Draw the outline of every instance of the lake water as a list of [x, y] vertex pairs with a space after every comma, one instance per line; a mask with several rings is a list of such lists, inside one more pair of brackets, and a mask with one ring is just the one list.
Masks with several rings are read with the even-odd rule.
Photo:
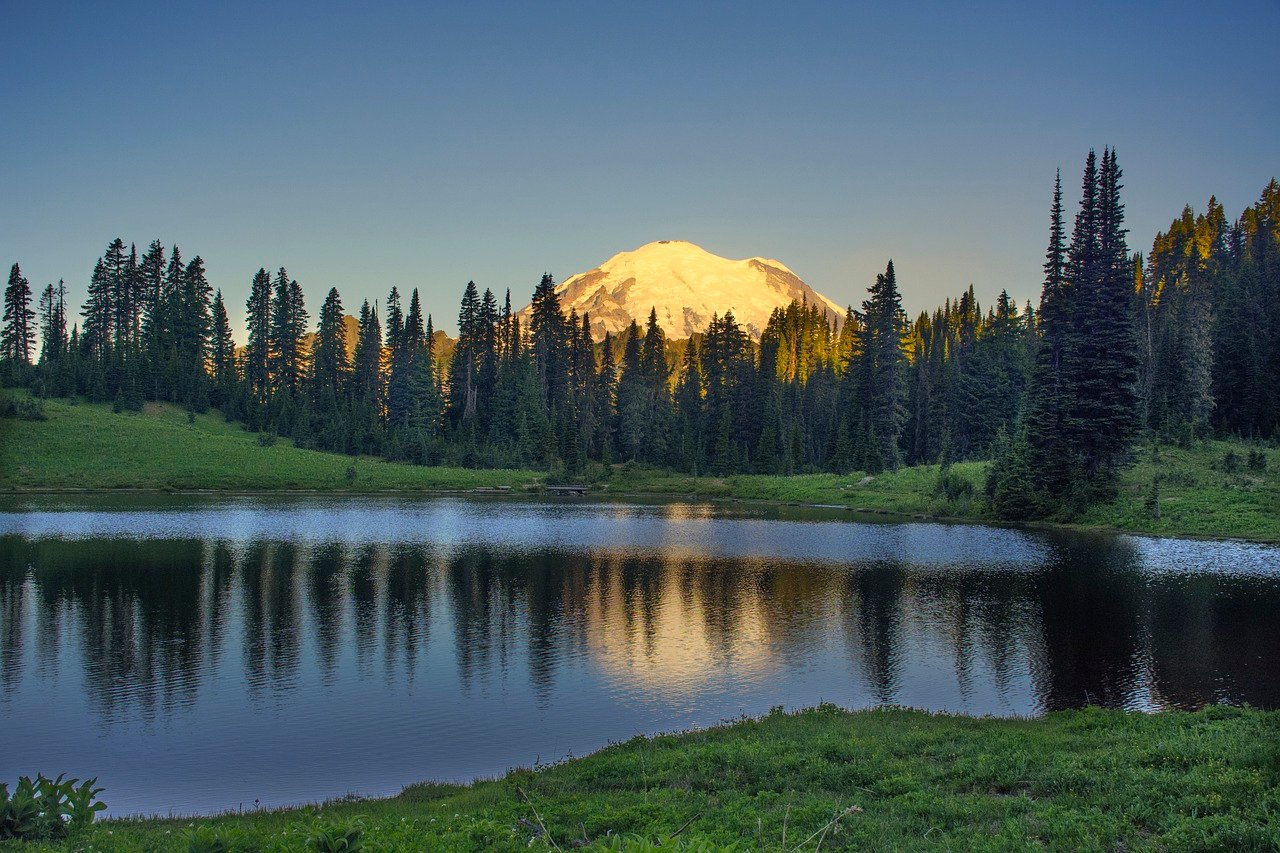
[[348, 793], [387, 794], [424, 779], [465, 780], [587, 752], [636, 735], [710, 725], [734, 717], [830, 702], [851, 708], [896, 704], [982, 715], [1030, 715], [1092, 703], [1133, 709], [1192, 708], [1214, 701], [1280, 708], [1280, 549], [1262, 546], [864, 519], [846, 511], [695, 503], [653, 504], [390, 498], [112, 497], [7, 499], [0, 506], [0, 782], [38, 771], [100, 777], [111, 814], [194, 813], [319, 800]]

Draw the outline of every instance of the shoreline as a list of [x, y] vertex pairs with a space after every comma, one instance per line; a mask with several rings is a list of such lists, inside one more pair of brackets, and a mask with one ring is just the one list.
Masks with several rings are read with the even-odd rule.
[[825, 704], [726, 721], [706, 728], [631, 737], [579, 757], [464, 783], [418, 782], [390, 796], [346, 795], [288, 806], [207, 813], [110, 816], [55, 842], [0, 841], [0, 850], [300, 849], [326, 830], [354, 830], [361, 843], [374, 849], [526, 850], [532, 847], [610, 849], [681, 848], [674, 838], [700, 849], [749, 844], [773, 849], [789, 829], [794, 842], [841, 819], [839, 848], [915, 847], [926, 837], [950, 848], [1035, 846], [1181, 848], [1193, 839], [1258, 850], [1274, 843], [1275, 766], [1268, 762], [1267, 736], [1280, 722], [1280, 712], [1215, 705], [1192, 711], [1059, 710], [1032, 717], [979, 717], [895, 707], [848, 710]]
[[402, 488], [361, 489], [323, 488], [272, 489], [169, 488], [163, 487], [12, 487], [0, 491], [0, 497], [47, 496], [67, 495], [84, 496], [135, 495], [257, 497], [285, 496], [382, 497], [457, 497], [513, 499], [566, 502], [580, 500], [640, 499], [660, 503], [692, 500], [715, 504], [737, 504], [831, 510], [911, 522], [937, 522], [1016, 530], [1036, 530], [1135, 536], [1149, 538], [1275, 546], [1280, 544], [1280, 538], [1257, 537], [1189, 532], [1162, 532], [1071, 522], [1035, 521], [1013, 522], [967, 516], [925, 513], [848, 505], [725, 495], [705, 495], [694, 492], [609, 491], [605, 489], [590, 490], [584, 496], [555, 496], [542, 489], [525, 486], [505, 490], [491, 487], [406, 489]]

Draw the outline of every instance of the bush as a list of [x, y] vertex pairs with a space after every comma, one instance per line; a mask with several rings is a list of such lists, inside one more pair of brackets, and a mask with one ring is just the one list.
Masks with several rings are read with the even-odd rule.
[[258, 435], [257, 442], [260, 447], [270, 447], [275, 445], [278, 437], [273, 433], [262, 432]]
[[957, 474], [948, 466], [944, 466], [940, 471], [938, 480], [935, 489], [935, 494], [944, 495], [947, 501], [953, 503], [963, 500], [971, 499], [975, 491], [974, 484], [967, 479]]
[[1241, 464], [1241, 457], [1233, 450], [1229, 450], [1219, 459], [1218, 466], [1224, 473], [1233, 474], [1239, 471]]
[[0, 418], [9, 418], [28, 421], [42, 421], [47, 420], [42, 400], [36, 398], [18, 398], [8, 395], [2, 395], [0, 399]]
[[94, 820], [97, 812], [107, 807], [96, 797], [103, 789], [94, 787], [97, 779], [90, 779], [79, 785], [79, 779], [65, 779], [61, 774], [54, 780], [38, 774], [34, 782], [28, 777], [20, 777], [12, 796], [5, 784], [0, 784], [0, 839], [34, 840], [64, 837], [70, 829], [86, 826]]
[[1246, 462], [1246, 466], [1250, 471], [1259, 472], [1265, 472], [1267, 468], [1267, 458], [1265, 452], [1259, 449], [1254, 449], [1249, 452]]

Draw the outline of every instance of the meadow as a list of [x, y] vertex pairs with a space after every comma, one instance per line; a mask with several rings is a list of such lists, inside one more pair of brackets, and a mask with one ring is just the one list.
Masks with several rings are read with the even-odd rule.
[[[430, 492], [510, 487], [513, 492], [539, 492], [549, 477], [545, 471], [426, 467], [296, 448], [288, 439], [262, 438], [212, 411], [192, 416], [177, 406], [150, 403], [139, 413], [114, 413], [109, 405], [62, 400], [39, 401], [45, 420], [0, 417], [0, 491], [119, 490], [217, 491]], [[1073, 527], [1170, 536], [1188, 536], [1280, 542], [1280, 450], [1237, 441], [1201, 441], [1187, 447], [1143, 445], [1135, 450], [1134, 463], [1122, 472], [1117, 500], [1089, 508], [1073, 518], [1057, 520]], [[960, 462], [949, 467], [952, 482], [969, 485], [950, 493], [940, 487], [939, 465], [903, 468], [874, 476], [833, 474], [693, 476], [632, 464], [591, 466], [585, 478], [596, 496], [693, 496], [700, 499], [745, 500], [841, 506], [851, 510], [996, 523], [982, 497], [987, 462]], [[1248, 464], [1250, 455], [1263, 463], [1261, 470]]]

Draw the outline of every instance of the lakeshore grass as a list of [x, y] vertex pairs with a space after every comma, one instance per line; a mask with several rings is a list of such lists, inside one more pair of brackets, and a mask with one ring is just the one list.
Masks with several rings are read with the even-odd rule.
[[[1280, 843], [1280, 712], [1214, 707], [1195, 712], [1138, 713], [1093, 709], [1053, 713], [1038, 719], [980, 719], [895, 709], [848, 712], [828, 706], [790, 714], [780, 712], [703, 731], [627, 741], [584, 758], [469, 785], [416, 784], [390, 799], [347, 799], [319, 806], [194, 819], [112, 820], [101, 822], [57, 844], [11, 845], [9, 849], [134, 851], [218, 849], [273, 851], [304, 849], [321, 828], [358, 827], [365, 849], [384, 851], [565, 849], [817, 850], [866, 849], [1016, 849], [1045, 846], [1065, 850], [1274, 850]], [[240, 846], [191, 846], [199, 839], [231, 841]]]
[[[43, 402], [46, 421], [0, 419], [0, 491], [141, 489], [255, 491], [310, 490], [333, 492], [411, 491], [424, 492], [510, 486], [516, 491], [536, 488], [546, 480], [546, 472], [417, 466], [295, 448], [286, 438], [262, 447], [256, 435], [212, 412], [189, 418], [185, 411], [172, 405], [149, 404], [140, 413], [113, 413], [108, 405], [50, 399]], [[1090, 508], [1070, 521], [1070, 526], [1172, 536], [1228, 537], [1280, 543], [1280, 450], [1234, 441], [1204, 441], [1188, 446], [1139, 447], [1133, 464], [1121, 473], [1117, 500]], [[672, 496], [833, 505], [875, 512], [942, 517], [993, 523], [981, 493], [987, 462], [960, 462], [950, 467], [953, 474], [973, 485], [974, 496], [950, 500], [938, 490], [939, 466], [915, 466], [867, 478], [862, 474], [691, 476], [636, 465], [594, 466], [590, 481], [594, 494]], [[1264, 469], [1250, 469], [1246, 461], [1250, 453], [1262, 455]], [[1152, 482], [1158, 478], [1159, 517], [1152, 508]]]
[[[168, 404], [149, 404], [139, 413], [114, 413], [109, 405], [44, 400], [45, 421], [0, 419], [0, 490], [100, 490], [123, 489], [261, 491], [302, 490], [366, 492], [387, 490], [432, 491], [508, 485], [518, 487], [540, 480], [538, 472], [417, 466], [296, 448], [285, 438], [264, 447], [257, 436], [213, 411], [190, 418], [185, 410]], [[354, 466], [355, 478], [348, 477], [348, 469]]]

